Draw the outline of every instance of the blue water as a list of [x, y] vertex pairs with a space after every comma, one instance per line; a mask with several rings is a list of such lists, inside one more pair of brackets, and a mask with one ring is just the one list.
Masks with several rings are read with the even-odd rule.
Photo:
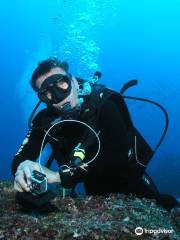
[[[30, 87], [29, 82], [32, 72], [38, 62], [50, 56], [56, 56], [70, 63], [70, 70], [72, 74], [86, 78], [90, 77], [95, 70], [100, 70], [104, 73], [101, 82], [118, 91], [126, 81], [135, 78], [139, 80], [139, 85], [127, 91], [127, 95], [145, 97], [157, 101], [165, 107], [169, 114], [169, 128], [165, 140], [150, 163], [147, 170], [154, 180], [160, 191], [172, 194], [180, 198], [180, 130], [179, 126], [180, 118], [179, 104], [180, 100], [180, 30], [180, 0], [135, 0], [120, 1], [116, 0], [95, 1], [85, 0], [47, 0], [29, 1], [18, 0], [12, 1], [8, 0], [0, 2], [0, 51], [1, 55], [0, 62], [1, 91], [0, 98], [1, 102], [0, 149], [1, 162], [0, 167], [0, 179], [12, 179], [10, 168], [12, 159], [28, 129], [27, 124], [28, 117], [37, 99]], [[155, 146], [162, 131], [165, 123], [163, 114], [156, 108], [145, 103], [127, 101], [130, 110], [135, 124], [151, 145]]]

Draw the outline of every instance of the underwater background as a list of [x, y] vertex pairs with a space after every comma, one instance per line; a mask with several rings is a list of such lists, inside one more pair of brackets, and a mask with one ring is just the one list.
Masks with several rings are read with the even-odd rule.
[[[0, 100], [1, 104], [0, 145], [0, 179], [12, 179], [10, 168], [12, 159], [28, 130], [27, 122], [30, 114], [38, 100], [36, 95], [32, 90], [29, 84], [31, 74], [38, 62], [52, 56], [56, 56], [63, 60], [68, 61], [70, 65], [70, 72], [76, 76], [86, 79], [90, 78], [96, 70], [102, 71], [103, 75], [100, 82], [117, 91], [129, 80], [138, 78], [138, 85], [128, 90], [125, 95], [135, 96], [147, 98], [162, 104], [169, 113], [169, 127], [165, 139], [148, 166], [147, 171], [157, 185], [160, 192], [172, 194], [180, 198], [180, 106], [180, 15], [180, 0], [128, 0], [124, 1], [118, 0], [39, 0], [35, 1], [29, 0], [8, 0], [0, 2], [0, 67], [1, 89]], [[128, 100], [127, 103], [135, 125], [154, 149], [165, 126], [165, 119], [163, 113], [156, 107], [147, 103]]]

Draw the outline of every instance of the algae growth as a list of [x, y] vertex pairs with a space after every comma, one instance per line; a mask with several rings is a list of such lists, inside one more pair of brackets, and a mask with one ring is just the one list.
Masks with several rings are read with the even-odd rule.
[[[34, 211], [28, 212], [22, 212], [21, 206], [15, 202], [15, 192], [11, 181], [0, 181], [0, 206], [0, 239], [6, 240], [23, 239], [23, 240], [40, 239], [60, 239], [97, 240], [106, 239], [110, 240], [119, 239], [125, 240], [126, 239], [180, 239], [180, 214], [176, 213], [172, 214], [161, 207], [157, 205], [155, 201], [146, 199], [140, 199], [130, 195], [128, 196], [121, 194], [112, 195], [106, 198], [100, 196], [94, 197], [90, 196], [83, 198], [72, 198], [68, 197], [64, 199], [59, 195], [53, 200], [51, 202], [54, 207], [54, 211], [47, 213], [39, 213]], [[144, 229], [144, 233], [140, 236], [135, 235], [135, 230], [138, 226]], [[159, 230], [169, 230], [165, 233], [155, 233], [145, 231], [147, 230]]]

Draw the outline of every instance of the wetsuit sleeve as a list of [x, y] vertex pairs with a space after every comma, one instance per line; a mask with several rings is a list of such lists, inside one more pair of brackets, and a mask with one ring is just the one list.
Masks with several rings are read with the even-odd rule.
[[12, 170], [12, 174], [15, 175], [17, 168], [21, 162], [25, 161], [26, 160], [36, 161], [36, 160], [39, 155], [42, 142], [45, 132], [42, 130], [34, 130], [30, 129], [27, 134], [20, 147], [18, 151], [15, 155], [12, 162], [11, 169]]

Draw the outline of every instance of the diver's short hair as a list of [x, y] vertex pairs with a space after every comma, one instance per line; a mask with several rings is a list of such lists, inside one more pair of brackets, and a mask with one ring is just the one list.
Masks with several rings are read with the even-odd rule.
[[38, 92], [38, 89], [36, 85], [36, 80], [41, 76], [47, 73], [52, 69], [58, 67], [62, 68], [65, 72], [68, 72], [69, 66], [67, 62], [62, 62], [56, 57], [52, 57], [38, 63], [38, 65], [34, 71], [31, 78], [30, 83], [34, 91]]

